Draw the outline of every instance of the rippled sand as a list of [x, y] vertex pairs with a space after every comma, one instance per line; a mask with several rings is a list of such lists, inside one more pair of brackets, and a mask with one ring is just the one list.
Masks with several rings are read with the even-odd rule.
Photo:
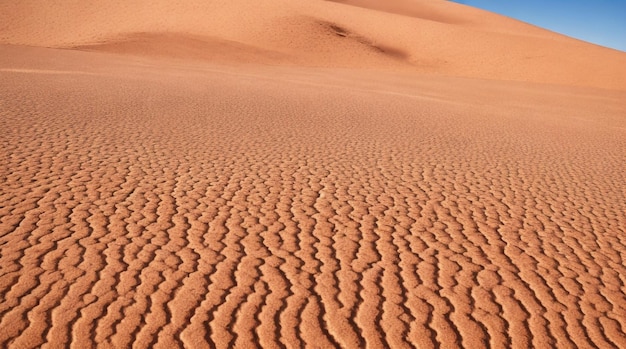
[[[0, 44], [0, 347], [231, 348], [333, 348], [626, 347], [626, 180], [626, 90], [619, 81], [572, 74], [567, 84], [556, 75], [528, 82], [478, 78], [473, 75], [410, 70], [391, 64], [402, 57], [376, 53], [366, 67], [356, 68], [292, 61], [239, 46], [234, 51], [209, 53], [173, 35], [165, 43], [187, 47], [189, 56], [174, 56], [149, 43], [155, 37], [142, 35], [140, 53], [132, 43], [77, 50]], [[266, 57], [266, 65], [247, 62], [244, 53]], [[376, 9], [381, 17], [406, 9], [399, 7]]]

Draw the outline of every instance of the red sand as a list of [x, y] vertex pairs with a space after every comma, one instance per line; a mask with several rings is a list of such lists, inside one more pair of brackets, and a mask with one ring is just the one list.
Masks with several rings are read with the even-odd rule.
[[626, 53], [595, 46], [473, 8], [441, 0], [347, 1], [234, 1], [142, 2], [110, 1], [88, 6], [69, 1], [0, 3], [0, 224], [0, 348], [166, 347], [267, 348], [316, 347], [374, 348], [487, 347], [626, 347], [626, 238]]

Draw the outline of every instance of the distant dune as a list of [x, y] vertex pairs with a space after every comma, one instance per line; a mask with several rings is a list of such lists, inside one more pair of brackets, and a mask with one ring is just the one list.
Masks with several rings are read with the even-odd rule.
[[626, 54], [586, 43], [494, 14], [444, 0], [406, 0], [120, 1], [0, 1], [0, 348], [484, 348], [626, 348], [626, 180]]
[[240, 0], [230, 1], [187, 1], [182, 4], [169, 1], [121, 1], [93, 2], [89, 6], [78, 2], [52, 0], [41, 6], [39, 1], [28, 0], [0, 4], [0, 43], [20, 45], [70, 48], [150, 55], [160, 54], [174, 57], [273, 64], [406, 70], [478, 78], [524, 81], [626, 89], [626, 57], [621, 52], [588, 44], [494, 14], [443, 0], [412, 0], [376, 1], [371, 0], [329, 1], [299, 1], [275, 0], [258, 3]]

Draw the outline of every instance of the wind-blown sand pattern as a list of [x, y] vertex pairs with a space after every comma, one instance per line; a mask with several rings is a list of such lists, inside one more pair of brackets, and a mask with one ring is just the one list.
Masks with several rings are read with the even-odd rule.
[[[157, 2], [151, 7], [112, 1], [86, 8], [60, 0], [41, 8], [28, 1], [0, 4], [0, 163], [0, 347], [15, 348], [206, 348], [334, 348], [626, 347], [626, 54], [561, 36], [502, 17], [444, 1], [394, 1], [382, 6], [372, 1], [271, 1], [263, 2]], [[468, 55], [468, 44], [481, 49]]]

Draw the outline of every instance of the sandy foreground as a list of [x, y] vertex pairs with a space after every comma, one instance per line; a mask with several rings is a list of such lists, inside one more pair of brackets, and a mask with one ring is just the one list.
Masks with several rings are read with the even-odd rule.
[[89, 7], [73, 1], [51, 1], [45, 8], [34, 1], [0, 3], [0, 348], [256, 348], [386, 348], [577, 347], [626, 348], [626, 53], [598, 47], [482, 11], [440, 0], [350, 1], [190, 1], [181, 6], [167, 1], [144, 2], [111, 1]]

